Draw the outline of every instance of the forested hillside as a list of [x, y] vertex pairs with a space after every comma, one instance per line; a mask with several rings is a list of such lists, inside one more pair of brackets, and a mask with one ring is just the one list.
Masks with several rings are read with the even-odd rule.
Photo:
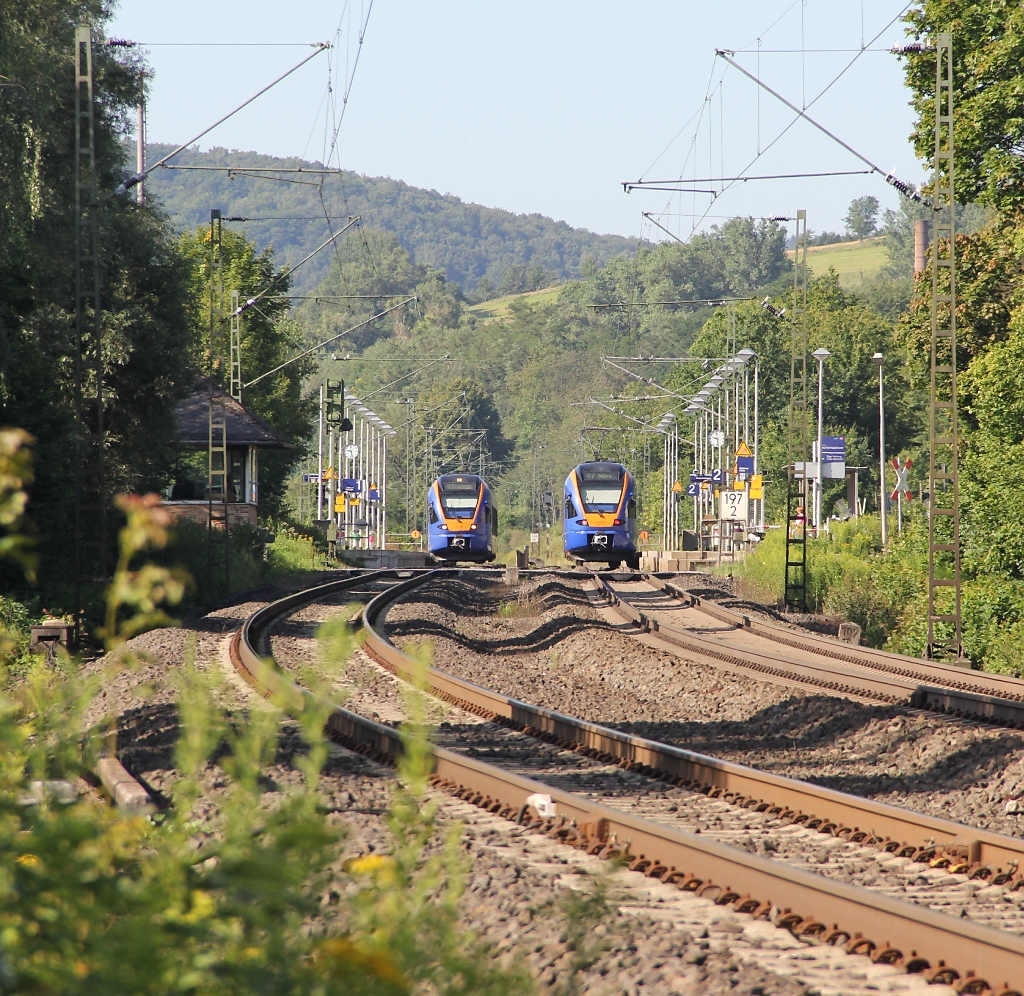
[[[273, 245], [279, 260], [293, 265], [328, 236], [327, 215], [335, 232], [352, 215], [359, 215], [364, 226], [391, 231], [420, 264], [431, 266], [480, 300], [499, 292], [514, 293], [577, 277], [588, 257], [599, 266], [617, 254], [634, 252], [637, 242], [620, 236], [596, 234], [538, 214], [522, 215], [465, 202], [453, 194], [421, 189], [391, 178], [363, 176], [353, 172], [309, 176], [301, 184], [213, 170], [156, 170], [148, 184], [149, 192], [160, 202], [174, 227], [182, 232], [208, 220], [211, 208], [220, 208], [226, 215], [258, 219], [237, 226], [260, 246]], [[189, 149], [173, 159], [173, 165], [199, 167], [272, 167], [315, 170], [320, 164], [295, 158], [286, 159], [249, 152], [214, 148], [204, 152]], [[295, 274], [295, 288], [308, 290], [322, 279], [330, 263], [326, 252]], [[148, 162], [154, 162], [172, 150], [172, 146], [152, 145], [147, 149]]]

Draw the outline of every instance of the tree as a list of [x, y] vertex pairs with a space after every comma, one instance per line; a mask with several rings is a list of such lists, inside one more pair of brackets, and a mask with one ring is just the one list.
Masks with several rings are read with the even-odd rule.
[[868, 195], [854, 199], [850, 204], [844, 222], [847, 233], [859, 240], [869, 237], [877, 231], [877, 222], [880, 205], [876, 197]]
[[[67, 551], [72, 533], [74, 432], [75, 276], [74, 38], [76, 24], [87, 19], [100, 35], [110, 6], [97, 0], [26, 0], [3, 6], [4, 29], [0, 33], [0, 281], [0, 424], [22, 426], [37, 439], [38, 470], [29, 508], [41, 534], [43, 584], [62, 582], [67, 566]], [[189, 356], [192, 343], [186, 307], [188, 273], [161, 212], [113, 193], [130, 172], [124, 143], [146, 84], [144, 65], [124, 50], [94, 45], [96, 166], [101, 206], [99, 213], [100, 294], [105, 366], [106, 473], [109, 490], [139, 490], [161, 480], [173, 460], [174, 406], [189, 382]]]
[[[346, 331], [397, 303], [399, 298], [415, 293], [417, 284], [428, 277], [426, 268], [417, 266], [411, 255], [392, 231], [375, 228], [359, 228], [339, 240], [329, 274], [317, 287], [315, 293], [324, 297], [307, 305], [298, 312], [307, 324], [309, 344], [321, 342]], [[397, 337], [406, 337], [411, 322], [405, 311], [401, 310], [351, 333], [337, 343], [337, 348], [347, 350], [369, 346], [390, 329]], [[438, 296], [437, 287], [431, 286], [426, 293], [432, 306]], [[335, 295], [343, 299], [330, 300]]]
[[[312, 372], [316, 364], [311, 358], [292, 364], [243, 391], [243, 403], [296, 445], [308, 439], [316, 413], [316, 402], [312, 394], [303, 390], [303, 378]], [[263, 298], [257, 307], [247, 309], [241, 320], [241, 355], [243, 382], [253, 379], [298, 354], [303, 346], [302, 326], [289, 317], [288, 301]], [[269, 247], [258, 253], [254, 243], [231, 230], [222, 231], [222, 263], [225, 294], [237, 289], [243, 302], [273, 284], [277, 294], [287, 293], [291, 282], [286, 271], [276, 269], [273, 249]], [[181, 238], [182, 253], [192, 263], [191, 310], [194, 330], [192, 360], [194, 370], [205, 372], [208, 366], [209, 310], [209, 229], [202, 228]], [[293, 453], [274, 451], [261, 456], [261, 501], [266, 511], [277, 512], [285, 487], [285, 478], [295, 458]], [[223, 380], [223, 370], [216, 375]]]
[[953, 33], [953, 96], [956, 118], [955, 168], [958, 199], [968, 202], [977, 201], [1000, 210], [1013, 210], [1024, 206], [1024, 116], [1019, 112], [1024, 99], [1024, 8], [1014, 0], [925, 0], [907, 13], [908, 34], [925, 49], [905, 54], [905, 77], [918, 118], [912, 135], [916, 153], [923, 162], [930, 164], [934, 150], [935, 52], [930, 48], [939, 32]]

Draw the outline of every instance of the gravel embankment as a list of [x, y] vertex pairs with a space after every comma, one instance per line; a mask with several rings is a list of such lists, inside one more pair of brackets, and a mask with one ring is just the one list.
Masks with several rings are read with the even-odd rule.
[[[474, 926], [500, 953], [524, 947], [531, 970], [545, 988], [563, 986], [575, 963], [597, 959], [577, 980], [579, 991], [599, 993], [640, 992], [791, 992], [808, 985], [816, 991], [848, 994], [918, 988], [924, 980], [877, 966], [835, 948], [796, 940], [787, 932], [630, 872], [611, 874], [602, 862], [460, 803], [448, 801], [446, 811], [456, 811], [469, 825], [475, 864], [465, 906]], [[432, 700], [437, 740], [445, 746], [633, 812], [848, 881], [864, 880], [894, 895], [903, 895], [908, 880], [914, 880], [921, 901], [942, 907], [957, 902], [974, 914], [1017, 915], [1018, 908], [975, 902], [961, 889], [951, 897], [927, 890], [919, 875], [902, 877], [880, 867], [878, 852], [838, 842], [840, 855], [811, 831], [785, 826], [750, 812], [564, 751]], [[359, 651], [340, 672], [331, 670], [320, 658], [314, 635], [323, 620], [348, 611], [339, 598], [303, 608], [276, 625], [270, 639], [277, 662], [288, 669], [308, 674], [312, 667], [354, 711], [394, 724], [405, 717], [405, 686]], [[597, 880], [613, 886], [612, 913], [588, 937], [588, 950], [575, 952], [543, 938], [554, 910], [565, 904], [566, 890], [588, 889]], [[497, 871], [485, 865], [496, 856]]]
[[[440, 794], [442, 824], [463, 820], [468, 826], [463, 843], [470, 869], [461, 919], [506, 963], [527, 967], [541, 991], [565, 992], [571, 976], [578, 991], [596, 994], [757, 993], [785, 996], [814, 992], [875, 993], [877, 969], [867, 959], [809, 945], [763, 922], [757, 923], [685, 894], [629, 873], [609, 877], [610, 911], [585, 934], [583, 947], [571, 951], [565, 913], [570, 895], [587, 895], [608, 874], [605, 863], [532, 833]], [[226, 636], [262, 603], [248, 603], [210, 613], [185, 628], [156, 630], [130, 641], [129, 648], [148, 658], [129, 670], [106, 657], [91, 664], [86, 673], [101, 678], [101, 691], [89, 712], [90, 723], [111, 714], [117, 717], [119, 754], [160, 803], [167, 802], [177, 775], [173, 766], [173, 745], [180, 731], [176, 706], [186, 652], [215, 683], [214, 699], [237, 719], [268, 705], [239, 679], [226, 660]], [[326, 764], [321, 790], [331, 820], [344, 825], [346, 836], [338, 868], [348, 856], [387, 849], [388, 834], [383, 817], [394, 785], [392, 770], [335, 745]], [[395, 681], [367, 660], [357, 660], [337, 676], [319, 663], [312, 618], [305, 634], [284, 637], [303, 645], [303, 667], [311, 665], [339, 691], [349, 688], [349, 706], [371, 706], [381, 720], [395, 722], [402, 714], [402, 694]], [[285, 720], [276, 759], [265, 770], [263, 801], [269, 807], [301, 782], [294, 762], [303, 747], [295, 724]], [[215, 832], [219, 798], [229, 785], [228, 775], [213, 761], [203, 773], [204, 793], [194, 811], [207, 832]], [[889, 969], [881, 973], [883, 986], [903, 989], [908, 979]], [[352, 882], [340, 876], [337, 889], [321, 898], [326, 910]]]
[[[525, 700], [645, 736], [781, 774], [1007, 834], [1024, 836], [1024, 817], [1006, 813], [1005, 800], [1024, 795], [1024, 734], [902, 708], [858, 703], [839, 697], [806, 693], [724, 671], [646, 647], [604, 621], [579, 582], [563, 579], [529, 579], [512, 591], [496, 580], [463, 578], [447, 580], [431, 592], [413, 592], [389, 611], [388, 634], [403, 646], [425, 638], [433, 643], [435, 665], [475, 682]], [[502, 604], [520, 605], [517, 610], [499, 610]]]

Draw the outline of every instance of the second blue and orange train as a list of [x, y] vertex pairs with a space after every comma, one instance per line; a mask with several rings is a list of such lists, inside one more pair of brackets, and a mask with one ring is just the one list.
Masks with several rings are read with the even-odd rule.
[[612, 571], [624, 563], [633, 570], [639, 569], [640, 556], [635, 544], [636, 534], [636, 511], [635, 486], [632, 474], [621, 464], [608, 461], [583, 462], [571, 471], [565, 482], [563, 527], [565, 555], [570, 559], [586, 562], [605, 562]]

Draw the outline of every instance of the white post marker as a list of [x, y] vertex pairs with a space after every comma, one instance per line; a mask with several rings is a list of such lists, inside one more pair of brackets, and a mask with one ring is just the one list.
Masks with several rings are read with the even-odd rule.
[[823, 405], [823, 369], [824, 361], [832, 355], [826, 348], [822, 347], [810, 354], [818, 363], [818, 396], [817, 429], [817, 463], [816, 486], [813, 505], [813, 521], [816, 539], [821, 526], [822, 472]]
[[880, 512], [881, 538], [882, 548], [886, 546], [887, 538], [886, 492], [885, 485], [885, 440], [883, 374], [884, 353], [877, 352], [871, 357], [879, 369], [879, 455], [880, 477]]

